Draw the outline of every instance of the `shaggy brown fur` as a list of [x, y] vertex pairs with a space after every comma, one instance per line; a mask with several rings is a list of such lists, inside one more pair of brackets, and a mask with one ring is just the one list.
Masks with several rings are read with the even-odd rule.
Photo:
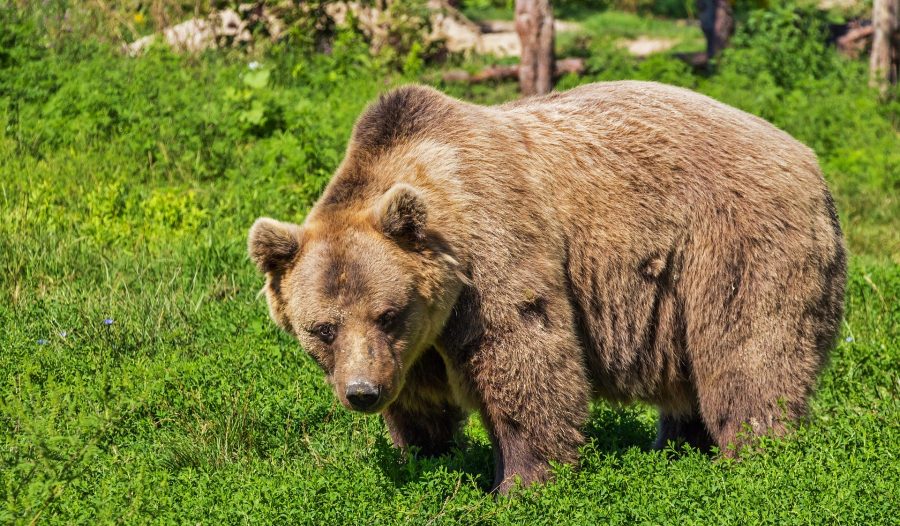
[[404, 87], [382, 97], [359, 118], [343, 164], [301, 227], [261, 218], [250, 231], [250, 254], [267, 277], [266, 291], [273, 319], [293, 334], [318, 361], [344, 405], [383, 414], [395, 444], [436, 452], [444, 450], [468, 411], [479, 410], [496, 446], [496, 488], [506, 491], [518, 475], [525, 484], [547, 478], [549, 461], [575, 462], [591, 397], [652, 403], [661, 410], [658, 446], [675, 439], [701, 447], [739, 445], [746, 425], [753, 434], [783, 431], [786, 423], [801, 417], [840, 326], [845, 280], [845, 256], [838, 218], [812, 151], [762, 120], [690, 91], [648, 82], [599, 83], [496, 107], [469, 105], [425, 87]]

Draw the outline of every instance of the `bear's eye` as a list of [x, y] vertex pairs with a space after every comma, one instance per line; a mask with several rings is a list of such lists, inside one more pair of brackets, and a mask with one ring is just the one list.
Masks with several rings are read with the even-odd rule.
[[388, 331], [394, 328], [395, 325], [398, 318], [398, 310], [391, 308], [383, 312], [376, 320], [376, 322], [381, 329], [385, 331]]
[[336, 335], [336, 328], [334, 324], [328, 323], [321, 323], [314, 326], [310, 332], [315, 335], [326, 344], [332, 343]]

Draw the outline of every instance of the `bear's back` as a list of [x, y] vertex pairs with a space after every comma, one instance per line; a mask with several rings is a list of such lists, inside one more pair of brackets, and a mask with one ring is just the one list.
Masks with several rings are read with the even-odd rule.
[[[827, 190], [813, 151], [769, 122], [689, 90], [650, 82], [625, 81], [589, 84], [569, 91], [497, 106], [497, 119], [519, 130], [528, 146], [518, 152], [530, 160], [525, 164], [538, 182], [537, 187], [559, 211], [559, 226], [565, 230], [570, 224], [593, 231], [593, 235], [612, 236], [611, 243], [647, 236], [675, 236], [716, 214], [735, 226], [735, 234], [767, 231], [787, 224], [807, 232], [830, 222]], [[609, 229], [610, 224], [620, 224], [621, 228]]]
[[542, 136], [549, 138], [547, 146], [562, 145], [574, 156], [605, 157], [610, 167], [622, 163], [653, 177], [664, 177], [669, 171], [693, 173], [695, 181], [707, 191], [721, 187], [745, 186], [749, 183], [781, 184], [787, 187], [812, 185], [822, 188], [821, 179], [815, 155], [809, 148], [767, 121], [690, 90], [652, 82], [619, 81], [588, 84], [568, 91], [537, 98], [526, 99], [498, 107], [501, 111], [526, 117], [522, 124], [543, 127]]

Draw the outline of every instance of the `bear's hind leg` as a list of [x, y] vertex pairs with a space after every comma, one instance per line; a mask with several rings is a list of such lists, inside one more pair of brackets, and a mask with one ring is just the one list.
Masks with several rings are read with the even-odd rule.
[[715, 443], [699, 413], [695, 413], [687, 415], [677, 415], [661, 412], [658, 424], [658, 433], [653, 449], [665, 449], [670, 441], [678, 447], [685, 443], [706, 453]]
[[741, 447], [745, 445], [755, 437], [766, 434], [777, 436], [782, 435], [786, 429], [785, 423], [790, 422], [803, 415], [806, 410], [806, 394], [788, 392], [783, 383], [775, 381], [768, 381], [764, 376], [757, 374], [749, 374], [738, 371], [726, 371], [700, 385], [698, 391], [703, 419], [710, 434], [723, 455], [731, 457], [737, 456]]
[[692, 359], [695, 384], [701, 415], [710, 434], [724, 456], [737, 456], [741, 447], [762, 435], [780, 436], [784, 434], [788, 425], [806, 414], [808, 399], [812, 391], [822, 359], [814, 344], [806, 335], [812, 332], [803, 323], [803, 318], [794, 314], [790, 305], [782, 305], [778, 318], [759, 315], [751, 317], [752, 323], [745, 319], [739, 319], [728, 326], [728, 331], [713, 340], [695, 341]]
[[[821, 286], [819, 270], [815, 268], [820, 256], [803, 258], [803, 254], [787, 254], [781, 246], [745, 246], [722, 252], [726, 247], [719, 245], [719, 249], [695, 252], [697, 261], [686, 263], [682, 286], [685, 297], [685, 312], [690, 314], [686, 327], [686, 347], [701, 415], [710, 434], [724, 456], [736, 456], [741, 448], [760, 435], [781, 436], [792, 423], [806, 414], [808, 401], [833, 339], [829, 302], [830, 288]], [[722, 232], [718, 239], [728, 239], [728, 232]]]

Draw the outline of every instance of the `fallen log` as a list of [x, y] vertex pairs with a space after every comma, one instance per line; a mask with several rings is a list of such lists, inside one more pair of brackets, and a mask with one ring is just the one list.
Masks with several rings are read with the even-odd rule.
[[847, 32], [836, 39], [835, 43], [838, 51], [851, 58], [856, 58], [860, 56], [871, 43], [875, 29], [873, 25], [860, 25], [856, 24], [848, 27]]
[[[518, 79], [519, 67], [518, 63], [513, 65], [497, 65], [489, 66], [475, 73], [470, 73], [464, 70], [450, 70], [443, 73], [442, 78], [445, 82], [454, 82], [479, 83], [488, 81], [511, 80]], [[568, 58], [555, 61], [554, 69], [554, 77], [559, 77], [566, 74], [580, 74], [584, 72], [585, 68], [584, 59], [580, 58]]]
[[700, 52], [687, 52], [675, 53], [674, 56], [682, 61], [695, 70], [702, 70], [708, 67], [709, 63], [709, 58], [706, 51], [702, 51]]

